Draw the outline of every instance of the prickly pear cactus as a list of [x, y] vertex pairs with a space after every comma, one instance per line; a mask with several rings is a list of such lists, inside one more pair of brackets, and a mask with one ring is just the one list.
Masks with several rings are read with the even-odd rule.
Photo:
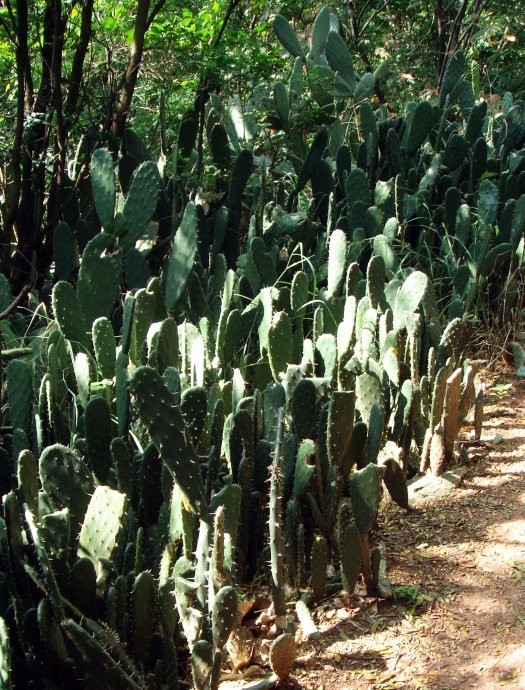
[[92, 496], [81, 528], [77, 553], [79, 558], [88, 557], [99, 572], [99, 579], [103, 577], [104, 570], [100, 570], [104, 560], [111, 560], [115, 558], [117, 548], [121, 546], [120, 541], [124, 531], [127, 506], [127, 499], [125, 495], [106, 486], [98, 486]]
[[193, 512], [204, 519], [208, 515], [206, 494], [196, 454], [189, 440], [182, 416], [171, 393], [158, 372], [149, 367], [139, 367], [135, 372], [130, 385], [131, 392], [135, 399], [139, 414], [164, 462], [183, 492]]
[[372, 526], [377, 514], [381, 497], [381, 474], [377, 466], [371, 463], [364, 468], [353, 473], [350, 478], [350, 493], [352, 504], [354, 518], [357, 526], [361, 534], [367, 533]]

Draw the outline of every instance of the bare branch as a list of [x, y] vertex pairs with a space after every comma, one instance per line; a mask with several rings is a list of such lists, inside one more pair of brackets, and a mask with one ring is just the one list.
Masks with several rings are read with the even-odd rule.
[[148, 30], [155, 19], [156, 17], [162, 9], [166, 2], [166, 0], [158, 0], [158, 1], [148, 17], [146, 24], [146, 30]]
[[230, 3], [227, 9], [223, 22], [215, 39], [212, 44], [212, 48], [216, 48], [219, 44], [232, 14], [236, 7], [240, 4], [242, 0], [230, 0]]
[[24, 286], [19, 294], [7, 308], [0, 312], [0, 321], [6, 319], [19, 305], [23, 300], [30, 290], [31, 286], [26, 284]]
[[14, 33], [12, 29], [8, 24], [3, 17], [0, 16], [0, 23], [3, 27], [4, 28], [9, 40], [16, 46], [18, 46], [16, 33]]
[[379, 14], [388, 6], [388, 0], [385, 0], [382, 5], [382, 6], [373, 11], [372, 13], [367, 19], [363, 25], [360, 30], [362, 34], [363, 33], [364, 33], [370, 24], [377, 16]]
[[77, 105], [81, 86], [84, 63], [88, 48], [92, 32], [92, 18], [93, 14], [94, 0], [82, 0], [81, 22], [79, 39], [75, 51], [72, 64], [69, 82], [70, 85], [64, 110], [66, 118], [70, 117]]
[[147, 21], [149, 12], [150, 0], [138, 0], [133, 39], [129, 60], [123, 78], [123, 82], [119, 98], [113, 117], [112, 128], [112, 132], [115, 144], [119, 141], [124, 131], [126, 120], [131, 104], [141, 62], [144, 48], [145, 35], [147, 30]]

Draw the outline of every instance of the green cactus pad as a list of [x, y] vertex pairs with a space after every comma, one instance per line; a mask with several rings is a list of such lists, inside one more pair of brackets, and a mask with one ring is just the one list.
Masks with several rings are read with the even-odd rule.
[[329, 464], [340, 468], [348, 463], [345, 459], [349, 449], [352, 435], [355, 405], [356, 400], [353, 392], [339, 391], [333, 391], [330, 397], [328, 412], [327, 443]]
[[346, 234], [341, 230], [335, 230], [330, 237], [328, 263], [328, 287], [327, 298], [333, 297], [337, 292], [341, 283], [345, 271], [346, 259], [346, 250], [347, 246], [346, 239]]
[[283, 15], [277, 14], [274, 19], [273, 26], [275, 32], [279, 40], [285, 49], [292, 55], [300, 58], [304, 61], [306, 58], [304, 51], [296, 35], [287, 19]]
[[123, 268], [122, 253], [113, 249], [114, 238], [105, 233], [99, 233], [88, 242], [83, 253], [77, 283], [77, 294], [82, 308], [78, 313], [83, 313], [88, 324], [92, 324], [96, 318], [103, 316], [109, 317], [116, 301], [120, 294], [120, 282]]
[[121, 546], [120, 541], [124, 533], [127, 504], [126, 496], [106, 486], [98, 486], [92, 496], [81, 528], [77, 553], [78, 558], [89, 558], [99, 573], [99, 580], [104, 576], [104, 572], [99, 570], [101, 564], [104, 560], [110, 560], [116, 556], [116, 549]]
[[414, 156], [429, 134], [434, 124], [434, 112], [431, 104], [427, 101], [422, 101], [417, 106], [413, 114], [406, 145], [406, 151], [409, 156]]
[[388, 491], [393, 500], [401, 507], [407, 510], [410, 508], [408, 496], [408, 491], [406, 478], [402, 469], [397, 461], [393, 458], [389, 458], [384, 463], [385, 472], [383, 478], [383, 480]]
[[9, 407], [9, 414], [14, 428], [22, 429], [28, 437], [31, 433], [31, 429], [33, 410], [33, 378], [31, 368], [27, 361], [19, 359], [13, 359], [8, 363], [7, 370], [7, 399]]
[[107, 481], [112, 463], [110, 448], [111, 440], [113, 436], [112, 429], [111, 413], [110, 408], [105, 398], [101, 397], [95, 397], [88, 401], [85, 411], [85, 417], [87, 448], [88, 451], [87, 456], [88, 464], [99, 482], [104, 483]]
[[77, 454], [64, 446], [57, 444], [47, 447], [41, 454], [39, 462], [39, 474], [43, 489], [51, 501], [54, 508], [59, 509], [69, 507], [71, 514], [72, 529], [76, 531], [81, 523], [89, 501], [89, 496], [93, 489], [93, 482], [86, 464]]
[[311, 583], [314, 601], [320, 601], [325, 596], [326, 584], [326, 572], [328, 563], [328, 559], [326, 539], [322, 536], [318, 536], [313, 542], [311, 554]]
[[362, 535], [366, 534], [372, 526], [378, 510], [381, 497], [381, 472], [375, 464], [370, 463], [364, 469], [355, 471], [350, 477], [349, 484], [354, 518], [359, 531]]
[[316, 450], [315, 443], [309, 439], [304, 439], [299, 446], [295, 462], [295, 467], [293, 489], [293, 494], [294, 498], [300, 498], [307, 491], [310, 481], [315, 470], [315, 460]]
[[151, 638], [154, 631], [155, 613], [156, 586], [154, 578], [150, 572], [144, 571], [137, 576], [134, 583], [131, 596], [131, 634], [134, 656], [138, 663], [143, 664], [149, 654], [151, 642]]
[[332, 70], [340, 75], [352, 93], [354, 92], [356, 85], [356, 77], [353, 67], [351, 55], [346, 44], [337, 31], [330, 30], [328, 34], [325, 47], [326, 57]]
[[111, 379], [115, 376], [116, 352], [115, 336], [112, 324], [106, 317], [100, 317], [93, 322], [92, 329], [92, 333], [93, 345], [98, 368], [102, 378]]
[[71, 284], [64, 281], [59, 281], [53, 286], [52, 301], [53, 311], [61, 332], [75, 346], [83, 346], [87, 345], [87, 327], [82, 308], [79, 300]]
[[220, 589], [215, 596], [212, 611], [212, 632], [213, 642], [216, 649], [222, 650], [228, 639], [232, 630], [237, 616], [238, 602], [237, 594], [234, 587], [230, 586], [225, 586]]
[[112, 233], [115, 207], [115, 179], [113, 158], [108, 150], [104, 148], [99, 148], [94, 151], [91, 160], [91, 182], [96, 211], [102, 226], [107, 232]]
[[280, 375], [285, 373], [288, 365], [292, 360], [293, 349], [292, 328], [291, 320], [286, 312], [277, 312], [273, 317], [268, 334], [268, 358], [274, 379], [278, 384], [281, 379]]
[[342, 526], [342, 533], [339, 537], [339, 544], [341, 559], [341, 576], [344, 590], [351, 596], [354, 592], [355, 588], [361, 568], [362, 553], [361, 544], [361, 536], [356, 524], [349, 524]]
[[315, 419], [317, 394], [315, 385], [311, 379], [301, 379], [296, 385], [292, 393], [291, 406], [291, 410], [294, 428], [300, 438], [309, 438]]
[[166, 309], [170, 312], [174, 312], [186, 286], [190, 274], [193, 269], [198, 240], [196, 208], [194, 202], [189, 202], [186, 207], [181, 224], [173, 240], [166, 281]]
[[145, 161], [134, 172], [122, 212], [125, 218], [128, 230], [119, 240], [119, 246], [124, 250], [132, 248], [135, 243], [145, 232], [147, 224], [151, 219], [156, 209], [160, 186], [160, 180], [157, 166], [151, 161]]
[[130, 385], [131, 393], [135, 398], [141, 420], [145, 425], [163, 460], [179, 485], [195, 514], [202, 517], [207, 516], [207, 501], [197, 457], [191, 444], [186, 439], [183, 419], [169, 390], [158, 373], [149, 367], [139, 367], [135, 372]]

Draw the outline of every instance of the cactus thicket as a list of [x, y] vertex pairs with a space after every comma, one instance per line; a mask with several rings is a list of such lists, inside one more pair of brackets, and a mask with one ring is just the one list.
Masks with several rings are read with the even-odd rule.
[[[394, 118], [368, 98], [384, 78], [384, 65], [373, 74], [356, 71], [334, 13], [326, 6], [316, 18], [308, 47], [281, 14], [273, 19], [277, 38], [294, 59], [288, 81], [260, 87], [249, 106], [223, 102], [214, 89], [183, 116], [169, 164], [158, 166], [133, 131], [127, 128], [118, 153], [118, 173], [111, 153], [98, 145], [91, 159], [91, 205], [99, 219], [91, 232], [86, 221], [52, 227], [54, 268], [40, 298], [49, 318], [30, 320], [21, 310], [2, 321], [2, 443], [0, 449], [4, 533], [1, 575], [10, 597], [0, 614], [0, 656], [10, 655], [0, 674], [17, 669], [35, 685], [30, 624], [45, 641], [53, 677], [84, 679], [79, 687], [178, 687], [179, 671], [201, 690], [217, 690], [227, 652], [246, 642], [238, 584], [267, 578], [279, 632], [269, 652], [273, 683], [291, 673], [296, 654], [288, 598], [298, 588], [301, 614], [335, 590], [386, 596], [379, 513], [391, 500], [410, 511], [407, 478], [419, 472], [439, 475], [455, 463], [459, 426], [473, 414], [478, 440], [483, 418], [483, 389], [474, 364], [463, 355], [475, 323], [490, 313], [501, 323], [516, 313], [525, 226], [525, 192], [519, 152], [525, 144], [521, 100], [495, 116], [471, 89], [464, 54], [451, 55], [438, 98], [408, 105]], [[165, 101], [162, 97], [160, 125], [163, 155], [168, 155]], [[0, 277], [0, 303], [12, 303], [8, 280]], [[315, 102], [316, 122], [309, 122], [308, 100]]]

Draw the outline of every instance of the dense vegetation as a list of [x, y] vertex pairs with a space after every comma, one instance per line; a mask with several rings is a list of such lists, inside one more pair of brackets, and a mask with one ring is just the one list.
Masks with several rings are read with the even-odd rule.
[[[484, 401], [475, 365], [465, 357], [465, 342], [490, 319], [508, 337], [520, 308], [525, 221], [525, 103], [509, 92], [491, 99], [494, 78], [503, 86], [523, 48], [495, 53], [482, 47], [500, 30], [511, 37], [513, 18], [486, 2], [422, 5], [349, 3], [337, 12], [283, 6], [273, 19], [255, 2], [252, 17], [236, 2], [184, 9], [167, 2], [109, 3], [104, 17], [90, 0], [71, 4], [7, 2], [0, 15], [5, 35], [2, 70], [12, 70], [13, 103], [4, 102], [3, 234], [0, 315], [2, 382], [0, 633], [0, 676], [6, 687], [113, 688], [180, 687], [191, 671], [194, 687], [216, 689], [228, 639], [242, 649], [243, 631], [238, 611], [244, 585], [263, 575], [271, 592], [279, 634], [271, 647], [272, 683], [289, 672], [295, 656], [286, 584], [296, 590], [300, 615], [328, 592], [343, 588], [350, 596], [361, 581], [369, 594], [391, 597], [375, 521], [385, 489], [402, 508], [410, 509], [406, 479], [420, 472], [440, 474], [455, 462], [454, 445], [462, 423], [472, 411], [479, 437]], [[388, 44], [399, 26], [417, 35], [419, 89], [410, 84], [401, 44]], [[113, 36], [133, 6], [138, 10], [126, 36], [131, 52]], [[166, 83], [172, 59], [182, 76], [176, 89]], [[398, 67], [405, 69], [405, 90], [400, 89]], [[277, 36], [264, 49], [260, 36]], [[406, 97], [426, 88], [428, 98]]]

